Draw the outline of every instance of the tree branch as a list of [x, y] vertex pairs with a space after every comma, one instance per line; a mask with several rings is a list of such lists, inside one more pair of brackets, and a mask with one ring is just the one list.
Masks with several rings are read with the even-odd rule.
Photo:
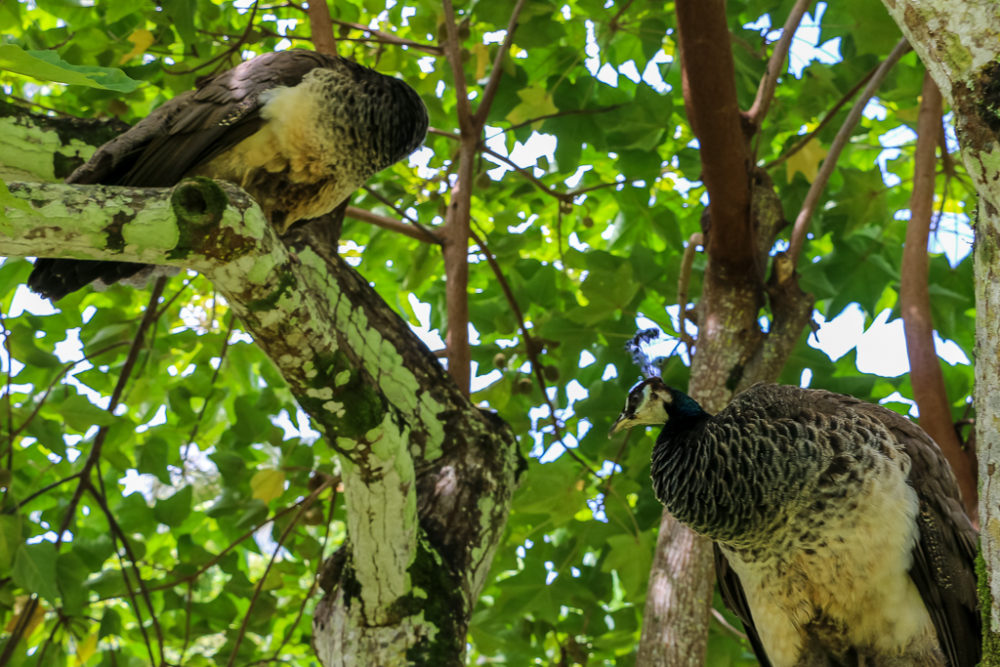
[[524, 0], [517, 0], [512, 11], [503, 43], [498, 50], [494, 60], [491, 72], [483, 93], [482, 99], [478, 106], [473, 120], [475, 125], [480, 128], [484, 125], [500, 82], [503, 71], [502, 63], [510, 48], [517, 25], [517, 21], [524, 4]]
[[872, 76], [861, 95], [856, 101], [832, 143], [829, 151], [815, 179], [812, 183], [793, 226], [788, 253], [793, 265], [797, 265], [812, 214], [818, 205], [826, 185], [836, 166], [840, 154], [846, 145], [861, 117], [863, 110], [895, 63], [911, 48], [905, 39], [901, 39]]
[[935, 189], [935, 150], [941, 126], [942, 100], [940, 92], [930, 75], [925, 74], [917, 128], [918, 137], [914, 157], [914, 173], [910, 207], [911, 216], [907, 226], [901, 269], [900, 304], [914, 397], [920, 412], [920, 425], [939, 445], [952, 467], [958, 481], [967, 513], [975, 520], [978, 506], [976, 480], [971, 460], [962, 447], [955, 430], [939, 359], [935, 350], [929, 290], [929, 261], [927, 250], [930, 229], [933, 221], [933, 204]]
[[423, 242], [442, 246], [443, 241], [438, 235], [427, 229], [384, 216], [353, 206], [348, 206], [346, 210], [345, 215], [361, 221], [370, 223], [378, 227], [402, 234]]
[[789, 14], [783, 27], [781, 36], [777, 42], [768, 63], [764, 76], [761, 81], [754, 102], [746, 114], [750, 123], [759, 128], [768, 110], [777, 86], [777, 80], [783, 68], [791, 42], [805, 12], [812, 0], [797, 0]]
[[440, 56], [444, 54], [444, 49], [439, 46], [401, 38], [393, 34], [371, 28], [365, 25], [331, 18], [332, 23], [339, 26], [344, 26], [367, 33], [378, 38], [380, 42], [408, 47], [436, 56]]
[[691, 125], [700, 143], [699, 153], [702, 163], [702, 177], [709, 195], [712, 229], [706, 239], [708, 253], [712, 261], [717, 263], [721, 279], [738, 280], [752, 271], [755, 261], [753, 235], [748, 216], [750, 203], [749, 153], [737, 99], [733, 72], [734, 68], [724, 0], [679, 0], [676, 4], [685, 100]]
[[337, 44], [334, 35], [330, 11], [326, 0], [309, 0], [307, 10], [310, 26], [311, 41], [318, 52], [333, 56], [337, 56]]
[[451, 0], [443, 0], [444, 21], [446, 33], [446, 39], [443, 49], [452, 71], [459, 126], [463, 135], [473, 132], [472, 121], [474, 117], [470, 106], [461, 55], [461, 47], [458, 36], [458, 28], [456, 23], [454, 10]]
[[[308, 247], [287, 249], [251, 198], [233, 186], [200, 179], [183, 182], [172, 190], [50, 184], [11, 184], [11, 193], [32, 205], [29, 211], [12, 207], [0, 233], [5, 251], [12, 255], [63, 256], [188, 266], [209, 276], [258, 344], [275, 363], [301, 407], [312, 416], [342, 460], [352, 558], [350, 598], [332, 598], [313, 633], [332, 646], [402, 651], [430, 640], [428, 625], [443, 622], [423, 615], [396, 619], [397, 602], [414, 594], [411, 573], [435, 559], [450, 623], [458, 623], [454, 636], [465, 637], [465, 625], [503, 530], [520, 457], [512, 434], [501, 421], [472, 407], [427, 349], [363, 278], [337, 257], [325, 259]], [[375, 661], [393, 665], [402, 655], [382, 653]], [[449, 648], [460, 656], [464, 642]], [[488, 507], [478, 503], [481, 497], [490, 497]]]

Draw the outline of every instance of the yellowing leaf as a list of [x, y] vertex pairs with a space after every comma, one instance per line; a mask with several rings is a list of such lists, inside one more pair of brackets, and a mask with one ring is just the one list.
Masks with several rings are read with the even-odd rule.
[[808, 142], [803, 148], [787, 159], [786, 167], [787, 182], [791, 182], [797, 172], [801, 172], [808, 182], [812, 183], [817, 174], [820, 162], [826, 157], [828, 151], [814, 138]]
[[134, 58], [141, 55], [152, 45], [155, 40], [152, 32], [143, 28], [138, 28], [126, 39], [133, 44], [132, 50], [121, 57], [119, 63], [124, 64]]
[[[45, 613], [44, 604], [40, 601], [34, 606], [32, 616], [28, 621], [22, 636], [26, 639], [29, 638], [37, 626], [44, 620]], [[15, 615], [13, 615], [5, 628], [5, 632], [9, 633], [12, 632], [20, 621], [21, 616], [26, 612], [25, 606], [29, 600], [29, 596], [18, 596], [15, 603]]]
[[272, 469], [266, 469], [258, 472], [253, 476], [250, 482], [253, 497], [267, 503], [281, 495], [284, 490], [285, 474], [283, 471]]
[[476, 59], [475, 79], [478, 80], [484, 78], [489, 60], [489, 53], [487, 45], [479, 43], [472, 48]]
[[[540, 86], [531, 86], [517, 91], [521, 102], [510, 111], [506, 117], [509, 122], [516, 125], [532, 119], [552, 114], [558, 111], [552, 100], [551, 94]], [[540, 126], [541, 120], [532, 125], [535, 130]]]
[[90, 634], [82, 641], [77, 643], [77, 647], [75, 664], [82, 665], [86, 663], [96, 652], [98, 640], [97, 634]]

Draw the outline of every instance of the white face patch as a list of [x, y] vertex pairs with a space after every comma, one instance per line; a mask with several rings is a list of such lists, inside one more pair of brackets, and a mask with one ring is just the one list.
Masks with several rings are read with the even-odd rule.
[[629, 397], [626, 411], [634, 424], [646, 424], [661, 425], [666, 423], [669, 419], [667, 409], [673, 402], [672, 394], [659, 383], [647, 381], [639, 387], [639, 391], [633, 390]]

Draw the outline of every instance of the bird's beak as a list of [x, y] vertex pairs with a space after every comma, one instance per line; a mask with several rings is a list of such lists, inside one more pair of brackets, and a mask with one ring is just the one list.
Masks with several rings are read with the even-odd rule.
[[622, 430], [629, 428], [632, 424], [627, 414], [623, 411], [610, 428], [609, 435], [609, 439]]

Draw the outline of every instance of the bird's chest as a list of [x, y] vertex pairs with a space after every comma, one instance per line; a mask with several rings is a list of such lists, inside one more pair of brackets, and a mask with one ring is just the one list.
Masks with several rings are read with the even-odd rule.
[[933, 626], [909, 574], [917, 531], [915, 519], [918, 507], [916, 494], [906, 482], [905, 471], [889, 463], [884, 469], [864, 480], [853, 495], [832, 506], [808, 509], [789, 517], [786, 525], [777, 527], [766, 546], [732, 548], [720, 545], [742, 584], [763, 642], [776, 667], [800, 664], [814, 654], [836, 656], [899, 656], [934, 639]]
[[357, 118], [341, 117], [324, 104], [324, 96], [330, 94], [319, 85], [304, 84], [291, 88], [282, 88], [272, 92], [261, 113], [266, 122], [259, 131], [198, 169], [198, 173], [235, 182], [248, 191], [266, 212], [272, 223], [282, 232], [295, 222], [320, 216], [329, 212], [365, 182], [376, 169]]

